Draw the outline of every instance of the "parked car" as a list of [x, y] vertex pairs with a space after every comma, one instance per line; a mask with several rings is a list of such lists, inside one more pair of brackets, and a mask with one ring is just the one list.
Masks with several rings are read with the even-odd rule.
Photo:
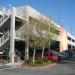
[[60, 62], [62, 60], [63, 56], [63, 55], [58, 52], [51, 50], [49, 54], [48, 55], [48, 59], [54, 62]]
[[52, 50], [48, 53], [48, 59], [54, 62], [60, 62], [60, 61], [69, 59], [72, 55], [72, 52], [69, 52], [68, 50], [61, 52], [59, 52]]
[[71, 50], [65, 50], [67, 51], [63, 51], [64, 56], [65, 54], [65, 59], [67, 59], [71, 57], [73, 53], [72, 52]]

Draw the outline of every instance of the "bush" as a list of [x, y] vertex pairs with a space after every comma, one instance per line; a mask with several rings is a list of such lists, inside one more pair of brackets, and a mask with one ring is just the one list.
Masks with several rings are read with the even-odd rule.
[[48, 62], [50, 60], [47, 58], [43, 58], [43, 62]]
[[37, 64], [42, 64], [44, 62], [49, 62], [49, 59], [47, 58], [38, 58], [36, 61]]
[[44, 63], [43, 62], [43, 60], [44, 59], [41, 58], [37, 59], [35, 63], [40, 64]]
[[27, 59], [29, 60], [26, 60], [22, 63], [25, 64], [30, 64], [32, 61], [32, 59]]

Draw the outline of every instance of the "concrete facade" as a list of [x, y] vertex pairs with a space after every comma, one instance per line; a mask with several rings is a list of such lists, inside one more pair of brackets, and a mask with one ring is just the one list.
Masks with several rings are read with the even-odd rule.
[[[2, 11], [1, 10], [1, 14], [0, 15], [1, 15], [0, 20], [0, 51], [4, 52], [2, 51], [8, 49], [9, 50], [9, 54], [8, 52], [11, 62], [14, 63], [15, 61], [15, 48], [16, 50], [15, 46], [16, 48], [15, 43], [16, 41], [18, 45], [18, 41], [23, 41], [22, 32], [20, 31], [22, 31], [24, 27], [23, 28], [22, 22], [23, 20], [26, 21], [26, 25], [28, 25], [30, 21], [31, 19], [32, 21], [32, 17], [36, 22], [36, 20], [40, 21], [42, 18], [43, 21], [47, 21], [50, 25], [50, 23], [54, 25], [55, 25], [57, 31], [58, 29], [59, 33], [60, 33], [61, 26], [56, 24], [56, 23], [47, 17], [45, 16], [41, 13], [29, 6], [21, 6], [23, 7], [19, 7], [15, 8], [17, 7], [12, 7], [11, 11], [9, 12], [8, 13], [8, 14]], [[75, 37], [73, 35], [66, 31], [67, 35], [67, 44], [71, 46], [71, 49], [75, 49]], [[58, 36], [57, 34], [55, 40], [59, 42], [61, 41], [61, 37], [60, 34]], [[28, 48], [25, 53], [29, 53]], [[43, 30], [42, 31], [45, 35], [45, 30]], [[30, 56], [27, 56], [27, 60], [28, 58]], [[35, 26], [34, 24], [33, 26]]]

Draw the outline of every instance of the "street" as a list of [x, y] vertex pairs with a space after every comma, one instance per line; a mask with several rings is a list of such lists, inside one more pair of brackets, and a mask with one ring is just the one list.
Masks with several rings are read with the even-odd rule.
[[60, 63], [57, 63], [55, 66], [47, 68], [42, 68], [44, 69], [40, 68], [16, 68], [14, 67], [5, 69], [1, 69], [0, 71], [0, 75], [75, 75], [75, 55], [73, 55], [73, 57], [68, 60], [66, 60]]

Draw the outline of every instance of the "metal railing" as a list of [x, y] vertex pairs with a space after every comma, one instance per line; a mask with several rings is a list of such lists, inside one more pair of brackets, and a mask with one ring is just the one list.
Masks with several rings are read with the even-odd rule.
[[1, 18], [0, 19], [0, 25], [1, 27], [3, 23], [8, 19], [10, 14], [10, 10], [6, 10], [1, 12], [3, 13], [3, 14]]
[[8, 31], [5, 33], [4, 34], [0, 39], [0, 46], [4, 44], [9, 38], [9, 31]]
[[2, 25], [9, 17], [10, 16], [4, 15], [0, 18], [0, 26], [2, 26]]

